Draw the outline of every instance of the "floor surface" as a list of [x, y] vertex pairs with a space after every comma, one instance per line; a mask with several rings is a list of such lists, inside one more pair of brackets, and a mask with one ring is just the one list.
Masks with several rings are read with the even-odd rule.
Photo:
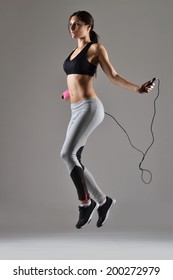
[[92, 232], [77, 231], [72, 233], [65, 233], [43, 236], [38, 235], [25, 237], [4, 237], [0, 238], [0, 260], [13, 259], [41, 259], [39, 260], [48, 259], [67, 259], [71, 260], [76, 259], [90, 259], [96, 260], [103, 259], [127, 259], [125, 260], [134, 259], [173, 259], [173, 237], [171, 233], [145, 233], [129, 232], [131, 233], [123, 232], [104, 232], [100, 233]]

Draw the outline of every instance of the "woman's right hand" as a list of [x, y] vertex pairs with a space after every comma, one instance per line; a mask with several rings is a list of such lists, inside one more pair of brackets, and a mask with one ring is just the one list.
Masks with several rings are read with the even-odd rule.
[[138, 91], [140, 94], [147, 93], [148, 93], [154, 88], [155, 84], [153, 81], [154, 80], [150, 80], [148, 81], [139, 87]]

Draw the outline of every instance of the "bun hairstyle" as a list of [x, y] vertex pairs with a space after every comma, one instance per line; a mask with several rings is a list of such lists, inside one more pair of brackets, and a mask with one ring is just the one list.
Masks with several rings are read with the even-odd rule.
[[86, 25], [90, 25], [91, 26], [90, 33], [90, 38], [91, 42], [96, 43], [100, 42], [99, 41], [99, 37], [97, 33], [93, 30], [94, 28], [94, 20], [91, 14], [85, 11], [79, 11], [74, 13], [70, 16], [69, 20], [70, 22], [70, 19], [74, 16], [78, 17], [79, 20], [83, 21]]

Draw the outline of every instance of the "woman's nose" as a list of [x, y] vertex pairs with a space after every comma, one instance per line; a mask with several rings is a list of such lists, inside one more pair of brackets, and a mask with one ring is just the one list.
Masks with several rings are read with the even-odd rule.
[[75, 25], [73, 23], [70, 27], [71, 30], [74, 30], [75, 29]]

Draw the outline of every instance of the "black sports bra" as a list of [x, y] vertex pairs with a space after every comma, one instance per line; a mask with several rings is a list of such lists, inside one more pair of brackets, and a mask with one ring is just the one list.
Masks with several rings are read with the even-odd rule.
[[93, 43], [94, 42], [89, 42], [81, 51], [76, 57], [71, 60], [70, 59], [71, 56], [74, 51], [70, 54], [64, 62], [63, 67], [67, 75], [72, 74], [77, 74], [93, 76], [96, 72], [97, 66], [90, 62], [88, 60], [86, 55], [89, 48]]

